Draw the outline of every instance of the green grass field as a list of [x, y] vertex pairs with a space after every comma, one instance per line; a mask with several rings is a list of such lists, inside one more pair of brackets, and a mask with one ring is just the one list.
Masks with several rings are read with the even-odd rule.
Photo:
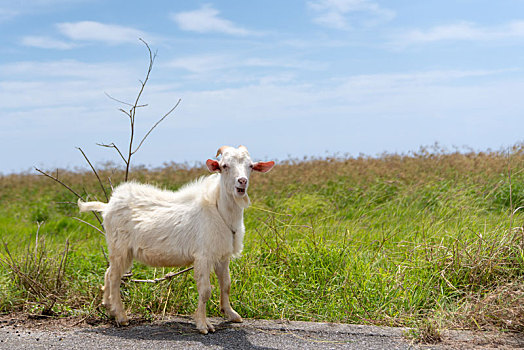
[[[518, 145], [508, 152], [485, 152], [453, 153], [423, 149], [411, 155], [385, 154], [379, 157], [309, 159], [281, 162], [269, 174], [253, 175], [250, 187], [251, 207], [245, 211], [246, 235], [243, 255], [232, 262], [232, 305], [243, 317], [254, 318], [341, 322], [440, 328], [493, 329], [524, 331], [524, 247], [523, 216], [518, 208], [524, 204], [524, 146]], [[105, 318], [100, 290], [106, 265], [104, 236], [73, 217], [99, 225], [92, 214], [78, 215], [75, 196], [50, 179], [32, 174], [0, 176], [0, 234], [4, 243], [0, 253], [0, 311], [4, 313], [19, 311], [35, 314]], [[132, 317], [153, 318], [176, 314], [191, 314], [196, 307], [197, 293], [191, 273], [185, 273], [170, 280], [154, 284], [127, 281], [122, 287], [124, 303]], [[202, 168], [189, 168], [172, 164], [160, 169], [134, 169], [130, 178], [175, 190], [186, 182], [207, 172]], [[88, 172], [60, 171], [58, 176], [81, 194], [105, 200], [95, 178]], [[177, 269], [154, 269], [135, 263], [132, 278], [155, 278]], [[122, 180], [122, 172], [107, 167], [101, 174], [103, 179], [111, 178], [113, 185]], [[217, 286], [208, 307], [208, 315], [219, 315]]]

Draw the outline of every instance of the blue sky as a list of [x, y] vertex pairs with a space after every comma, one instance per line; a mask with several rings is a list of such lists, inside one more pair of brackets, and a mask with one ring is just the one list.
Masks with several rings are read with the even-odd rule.
[[113, 142], [125, 149], [129, 126], [119, 104], [105, 95], [132, 102], [148, 64], [146, 47], [137, 39], [144, 38], [158, 55], [142, 102], [148, 104], [137, 116], [138, 138], [181, 98], [178, 109], [156, 129], [136, 156], [135, 165], [159, 166], [166, 162], [204, 162], [222, 145], [247, 145], [254, 159], [281, 159], [332, 154], [375, 155], [385, 152], [408, 152], [436, 142], [447, 148], [467, 146], [477, 150], [500, 149], [524, 140], [521, 128], [524, 110], [524, 0], [388, 1], [358, 0], [173, 1], [31, 0], [0, 2], [0, 173], [25, 171], [35, 166], [47, 168], [84, 166], [83, 160], [75, 147], [82, 147], [93, 162], [118, 161], [117, 154], [95, 144]]

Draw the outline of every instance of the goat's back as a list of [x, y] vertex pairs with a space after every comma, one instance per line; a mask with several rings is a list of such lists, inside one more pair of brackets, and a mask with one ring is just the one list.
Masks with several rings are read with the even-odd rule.
[[211, 253], [216, 254], [216, 260], [232, 253], [231, 232], [216, 213], [216, 197], [218, 193], [218, 177], [212, 175], [198, 180], [183, 187], [177, 192], [162, 190], [150, 185], [131, 182], [122, 184], [116, 188], [103, 214], [106, 233], [106, 238], [110, 251], [130, 251], [135, 258], [147, 264], [155, 266], [178, 266], [191, 263], [196, 255], [203, 254], [207, 255]]

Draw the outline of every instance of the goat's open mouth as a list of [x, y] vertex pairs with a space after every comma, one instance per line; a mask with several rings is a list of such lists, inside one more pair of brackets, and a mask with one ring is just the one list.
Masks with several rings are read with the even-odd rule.
[[237, 194], [243, 196], [241, 195], [245, 195], [246, 191], [246, 189], [245, 188], [235, 187], [236, 191]]

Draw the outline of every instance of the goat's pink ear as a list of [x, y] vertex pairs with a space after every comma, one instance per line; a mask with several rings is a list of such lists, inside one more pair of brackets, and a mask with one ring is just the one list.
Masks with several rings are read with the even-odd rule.
[[218, 161], [210, 159], [209, 158], [206, 162], [207, 168], [212, 172], [220, 172], [220, 167]]
[[270, 161], [268, 162], [258, 162], [254, 164], [253, 165], [253, 170], [265, 173], [270, 171], [273, 167], [275, 164], [275, 162], [274, 161]]

